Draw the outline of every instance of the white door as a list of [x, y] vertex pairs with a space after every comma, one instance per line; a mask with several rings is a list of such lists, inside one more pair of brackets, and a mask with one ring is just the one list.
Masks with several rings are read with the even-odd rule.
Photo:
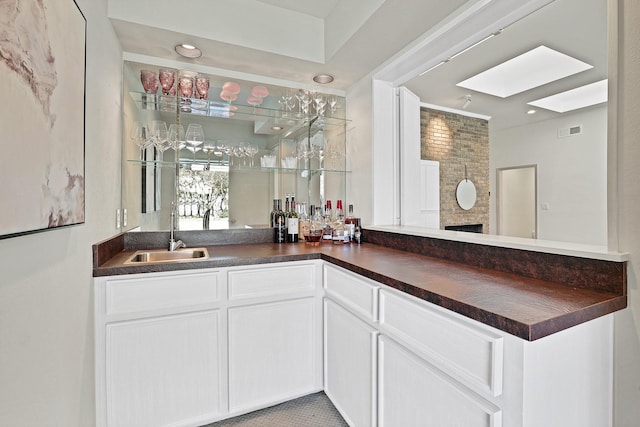
[[497, 234], [516, 237], [537, 238], [536, 166], [525, 166], [521, 167], [497, 169]]
[[333, 301], [325, 298], [325, 326], [324, 330], [325, 340], [325, 392], [350, 426], [376, 426], [375, 417], [376, 367], [377, 369], [376, 346], [377, 331]]
[[220, 313], [217, 309], [200, 312], [113, 323], [106, 326], [106, 373], [107, 426], [147, 426], [152, 427], [175, 424], [188, 420], [194, 423], [203, 422], [221, 416], [221, 363], [219, 351], [220, 337]]
[[400, 127], [399, 131], [400, 151], [400, 208], [401, 224], [434, 228], [439, 228], [439, 162], [425, 160], [421, 160], [420, 102], [420, 98], [402, 86], [399, 90], [399, 107]]
[[378, 427], [436, 427], [449, 426], [472, 427], [500, 427], [502, 423], [502, 413], [500, 409], [455, 381], [424, 360], [385, 336], [379, 335]]
[[231, 413], [253, 410], [273, 403], [277, 403], [317, 391], [316, 376], [316, 351], [319, 347], [316, 341], [314, 318], [315, 301], [312, 297], [229, 308], [228, 315], [229, 341], [229, 408]]

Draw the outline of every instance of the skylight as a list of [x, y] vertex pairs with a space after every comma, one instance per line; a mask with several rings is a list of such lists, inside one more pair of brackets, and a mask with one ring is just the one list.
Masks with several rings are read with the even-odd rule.
[[608, 98], [608, 80], [606, 79], [547, 97], [530, 102], [527, 104], [557, 112], [562, 113], [606, 102]]
[[544, 46], [540, 46], [504, 62], [457, 84], [457, 86], [503, 98], [508, 97], [592, 68], [593, 66], [567, 55]]

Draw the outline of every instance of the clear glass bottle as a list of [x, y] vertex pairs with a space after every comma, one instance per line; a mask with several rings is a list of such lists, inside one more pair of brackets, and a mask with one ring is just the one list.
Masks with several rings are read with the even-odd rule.
[[349, 203], [348, 210], [348, 214], [344, 221], [345, 225], [345, 229], [348, 230], [349, 236], [352, 242], [355, 238], [355, 232], [356, 226], [360, 226], [360, 219], [355, 216], [353, 212], [353, 205]]
[[342, 200], [338, 199], [336, 204], [336, 208], [334, 212], [333, 229], [332, 240], [334, 244], [339, 244], [348, 243], [349, 239], [349, 234], [345, 227], [344, 220], [345, 219], [343, 210], [342, 205]]
[[296, 205], [298, 215], [299, 237], [299, 241], [306, 241], [311, 227], [311, 220], [307, 212], [306, 202], [301, 202]]
[[321, 242], [324, 233], [323, 226], [323, 218], [320, 211], [319, 207], [317, 208], [312, 205], [310, 206], [311, 210], [310, 225], [309, 234], [305, 237], [308, 244], [312, 246], [318, 246]]

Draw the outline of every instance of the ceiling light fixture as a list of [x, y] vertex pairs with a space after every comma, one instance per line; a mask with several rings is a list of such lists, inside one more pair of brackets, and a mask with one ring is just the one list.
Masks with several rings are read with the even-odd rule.
[[281, 126], [275, 125], [271, 127], [272, 130], [277, 131], [283, 130], [283, 127]]
[[175, 52], [184, 57], [193, 59], [198, 58], [202, 56], [202, 51], [194, 45], [186, 44], [175, 45]]
[[464, 98], [464, 102], [462, 106], [463, 109], [466, 109], [471, 103], [472, 97], [470, 94], [466, 94]]
[[536, 113], [536, 110], [535, 109], [531, 109], [527, 111], [528, 116], [529, 115], [532, 115]]
[[492, 33], [479, 41], [456, 53], [448, 58], [436, 64], [424, 71], [419, 74], [419, 76], [423, 76], [423, 75], [448, 62], [460, 55], [470, 50], [491, 38], [501, 34], [504, 31], [501, 29], [493, 33]]
[[330, 83], [334, 81], [334, 77], [332, 75], [326, 74], [318, 74], [314, 76], [313, 77], [313, 81], [320, 84], [326, 84]]

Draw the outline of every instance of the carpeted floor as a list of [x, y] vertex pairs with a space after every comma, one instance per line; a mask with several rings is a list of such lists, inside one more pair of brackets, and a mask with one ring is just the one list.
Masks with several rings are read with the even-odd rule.
[[323, 391], [290, 401], [268, 408], [233, 418], [209, 424], [202, 427], [225, 427], [229, 426], [240, 427], [344, 427], [348, 426]]

